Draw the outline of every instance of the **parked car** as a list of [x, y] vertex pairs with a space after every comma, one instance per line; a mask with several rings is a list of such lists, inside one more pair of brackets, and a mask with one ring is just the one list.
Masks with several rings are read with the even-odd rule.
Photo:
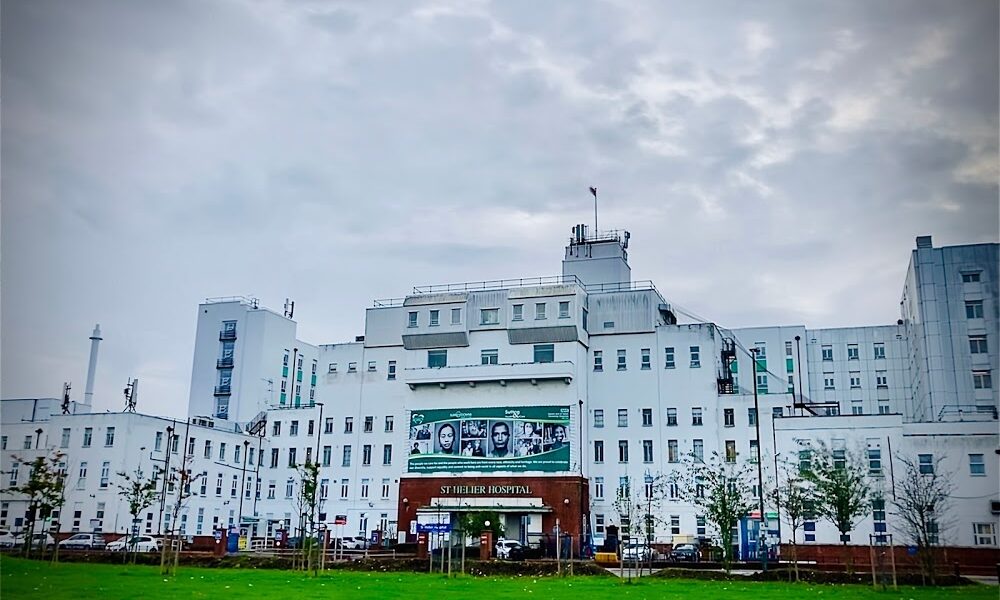
[[78, 533], [58, 543], [60, 549], [96, 549], [103, 550], [106, 545], [103, 535], [99, 534], [83, 533]]
[[651, 557], [651, 551], [650, 547], [641, 542], [631, 541], [622, 547], [622, 557], [624, 561], [648, 561]]
[[497, 541], [495, 547], [497, 559], [510, 559], [511, 551], [522, 547], [522, 545], [519, 541], [501, 539]]
[[691, 544], [679, 544], [672, 549], [669, 555], [670, 562], [689, 562], [696, 563], [700, 561], [700, 551], [697, 545]]
[[[41, 548], [50, 549], [54, 548], [56, 544], [53, 536], [47, 533], [35, 533], [32, 537], [31, 547], [37, 549]], [[20, 547], [24, 545], [25, 541], [24, 535], [15, 536], [14, 547]]]
[[106, 549], [113, 552], [131, 551], [142, 552], [157, 552], [161, 551], [163, 544], [162, 540], [148, 535], [141, 535], [131, 538], [123, 537], [107, 544]]
[[18, 537], [10, 533], [10, 531], [5, 529], [0, 529], [0, 548], [11, 548], [15, 547]]
[[343, 549], [354, 550], [363, 550], [369, 547], [369, 540], [363, 536], [355, 536], [353, 537], [348, 537], [340, 538], [340, 545]]

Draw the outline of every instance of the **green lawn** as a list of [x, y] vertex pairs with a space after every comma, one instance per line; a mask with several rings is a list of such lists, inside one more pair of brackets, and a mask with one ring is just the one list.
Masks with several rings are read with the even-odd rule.
[[182, 568], [177, 577], [164, 579], [155, 567], [68, 563], [53, 565], [43, 562], [4, 557], [0, 561], [0, 595], [5, 599], [99, 598], [103, 600], [151, 598], [234, 598], [273, 599], [312, 598], [442, 600], [450, 598], [479, 598], [483, 600], [572, 598], [576, 600], [613, 599], [617, 600], [666, 599], [757, 600], [803, 598], [846, 598], [862, 600], [866, 598], [916, 600], [947, 597], [951, 600], [997, 600], [997, 588], [984, 586], [941, 589], [902, 588], [897, 592], [880, 592], [861, 586], [671, 580], [645, 580], [628, 586], [616, 578], [584, 577], [566, 578], [496, 577], [447, 579], [442, 574], [329, 572], [317, 578], [308, 578], [297, 572], [261, 570]]

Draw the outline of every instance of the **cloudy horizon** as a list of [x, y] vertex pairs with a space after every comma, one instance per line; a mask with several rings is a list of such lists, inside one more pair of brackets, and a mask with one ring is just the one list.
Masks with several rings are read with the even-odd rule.
[[405, 296], [416, 285], [555, 275], [574, 223], [593, 224], [592, 186], [599, 188], [601, 229], [628, 229], [633, 280], [652, 280], [668, 301], [728, 328], [799, 324], [810, 328], [894, 324], [914, 237], [931, 234], [935, 247], [998, 241], [999, 60], [998, 3], [898, 1], [715, 3], [597, 1], [585, 3], [450, 1], [365, 3], [312, 1], [119, 2], [7, 1], [0, 6], [2, 167], [2, 382], [2, 397], [58, 397], [64, 381], [73, 381], [73, 399], [82, 401], [91, 330], [99, 322], [103, 331], [94, 409], [121, 411], [127, 378], [141, 379], [139, 411], [176, 417], [186, 413], [198, 304], [208, 297], [251, 295], [279, 313], [286, 297], [295, 300], [299, 338], [313, 344], [346, 342], [363, 333], [364, 310], [376, 298]]

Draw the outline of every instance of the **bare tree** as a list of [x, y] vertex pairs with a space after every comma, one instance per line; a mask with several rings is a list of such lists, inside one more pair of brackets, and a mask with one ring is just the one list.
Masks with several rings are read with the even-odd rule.
[[774, 503], [781, 508], [790, 529], [791, 557], [795, 580], [799, 581], [799, 574], [797, 560], [797, 533], [809, 516], [809, 507], [814, 504], [813, 491], [809, 483], [798, 476], [797, 467], [786, 469], [786, 475], [783, 481], [773, 490]]
[[894, 457], [903, 466], [901, 476], [896, 479], [895, 495], [891, 501], [896, 522], [895, 527], [910, 544], [916, 546], [923, 578], [934, 585], [936, 581], [934, 548], [939, 545], [942, 532], [950, 526], [949, 512], [951, 495], [955, 488], [947, 471], [941, 468], [945, 457], [941, 456], [931, 463], [920, 464], [908, 457], [898, 454]]
[[849, 451], [845, 448], [836, 448], [823, 442], [819, 442], [810, 451], [810, 466], [801, 475], [814, 486], [817, 513], [838, 528], [843, 546], [845, 559], [848, 572], [852, 572], [852, 564], [847, 545], [849, 534], [854, 528], [856, 522], [870, 510], [870, 487], [867, 477], [867, 463], [858, 452]]
[[[26, 496], [28, 500], [28, 519], [24, 541], [24, 553], [29, 556], [34, 542], [35, 525], [37, 521], [49, 518], [53, 509], [62, 505], [63, 501], [64, 475], [60, 467], [64, 454], [57, 452], [50, 455], [41, 455], [29, 461], [16, 455], [12, 456], [17, 466], [29, 468], [29, 478], [24, 484], [12, 486], [3, 491], [8, 493]], [[41, 545], [43, 555], [45, 546], [44, 540]]]
[[296, 466], [300, 479], [300, 484], [296, 504], [299, 513], [300, 529], [300, 543], [303, 569], [318, 574], [319, 563], [318, 548], [316, 537], [318, 533], [316, 508], [319, 502], [319, 463], [311, 461]]
[[753, 463], [745, 460], [724, 461], [717, 452], [713, 452], [707, 462], [693, 454], [684, 458], [685, 468], [674, 477], [682, 497], [702, 509], [708, 522], [714, 530], [722, 552], [724, 569], [729, 573], [733, 561], [732, 532], [737, 526], [741, 518], [745, 517], [757, 504], [753, 491], [755, 480]]
[[191, 468], [194, 461], [194, 456], [188, 452], [190, 444], [188, 434], [189, 422], [185, 430], [184, 448], [180, 466], [171, 468], [164, 476], [169, 478], [168, 483], [174, 486], [177, 491], [177, 496], [173, 507], [172, 516], [161, 555], [161, 574], [172, 575], [176, 574], [182, 544], [179, 525], [180, 515], [192, 493], [191, 486], [201, 478], [202, 474], [192, 475]]
[[139, 514], [146, 508], [152, 505], [157, 499], [157, 480], [153, 477], [147, 477], [139, 466], [133, 473], [120, 472], [116, 474], [122, 480], [116, 483], [118, 494], [127, 502], [131, 518], [130, 527], [128, 535], [130, 541], [129, 548], [132, 553], [132, 560], [135, 561], [135, 537], [137, 533], [136, 526]]

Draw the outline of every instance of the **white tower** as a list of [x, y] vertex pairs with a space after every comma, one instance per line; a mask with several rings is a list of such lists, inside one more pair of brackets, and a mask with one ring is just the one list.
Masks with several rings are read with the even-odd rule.
[[84, 399], [84, 404], [88, 406], [92, 406], [93, 388], [98, 356], [99, 344], [102, 339], [99, 324], [96, 324], [92, 335], [89, 339], [91, 340], [91, 346], [88, 370]]

